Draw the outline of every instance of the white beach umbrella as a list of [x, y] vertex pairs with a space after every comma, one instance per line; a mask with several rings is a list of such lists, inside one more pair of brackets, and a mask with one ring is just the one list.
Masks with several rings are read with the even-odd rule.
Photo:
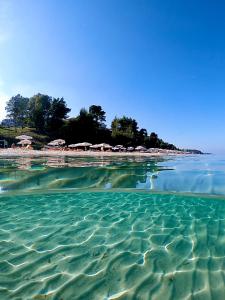
[[59, 144], [60, 145], [64, 145], [66, 143], [65, 140], [61, 139], [57, 139], [55, 140], [54, 141], [54, 142]]
[[26, 135], [19, 135], [21, 136], [17, 136], [16, 139], [21, 140], [32, 140], [33, 138], [33, 137]]
[[117, 145], [111, 149], [114, 151], [126, 151], [127, 149], [121, 145]]
[[98, 145], [99, 147], [107, 149], [111, 149], [113, 147], [111, 145], [104, 143], [102, 143]]
[[58, 146], [58, 143], [53, 141], [47, 144], [49, 146]]
[[19, 145], [31, 145], [32, 143], [32, 141], [30, 140], [22, 140], [17, 143]]
[[92, 146], [92, 144], [87, 142], [81, 142], [83, 143], [72, 144], [76, 147], [88, 147]]
[[138, 146], [134, 149], [137, 151], [146, 151], [146, 148], [142, 146]]
[[57, 140], [52, 141], [49, 143], [47, 144], [50, 146], [60, 146], [65, 144], [65, 140], [61, 139], [57, 139]]
[[82, 142], [84, 143], [71, 144], [67, 146], [70, 148], [84, 148], [86, 150], [88, 150], [86, 149], [92, 145], [93, 144], [86, 142]]
[[101, 146], [98, 145], [100, 144], [95, 144], [89, 147], [92, 149], [97, 149], [101, 147]]
[[102, 144], [97, 144], [90, 146], [90, 148], [95, 149], [102, 148], [109, 149], [114, 148], [110, 145], [105, 143], [100, 143]]
[[116, 146], [111, 149], [114, 151], [118, 151], [122, 148], [119, 148]]
[[134, 147], [131, 147], [131, 146], [126, 149], [129, 151], [134, 151]]

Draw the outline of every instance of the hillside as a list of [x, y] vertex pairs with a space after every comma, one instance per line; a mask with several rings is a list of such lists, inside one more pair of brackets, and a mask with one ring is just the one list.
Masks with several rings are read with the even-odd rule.
[[17, 143], [18, 141], [15, 137], [19, 135], [24, 134], [32, 136], [35, 142], [35, 146], [38, 148], [39, 148], [48, 142], [49, 142], [49, 137], [45, 135], [38, 133], [37, 132], [34, 128], [28, 128], [28, 127], [21, 129], [23, 128], [18, 128], [10, 127], [8, 128], [0, 126], [0, 140], [3, 139], [7, 140], [10, 146], [13, 143]]

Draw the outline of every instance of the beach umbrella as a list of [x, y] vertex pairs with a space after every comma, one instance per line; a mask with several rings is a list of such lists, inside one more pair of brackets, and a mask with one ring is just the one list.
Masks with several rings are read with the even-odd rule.
[[123, 145], [116, 145], [115, 147], [121, 149], [119, 148], [124, 148]]
[[20, 141], [16, 144], [21, 145], [31, 145], [32, 141], [30, 140], [24, 140], [26, 139]]
[[90, 147], [90, 148], [95, 149], [100, 148], [99, 144], [95, 144], [91, 146]]
[[57, 139], [52, 142], [54, 142], [59, 144], [60, 145], [64, 145], [66, 143], [65, 140], [61, 139]]
[[121, 147], [120, 150], [125, 151], [127, 150], [126, 147]]
[[126, 149], [129, 151], [134, 151], [134, 147], [131, 147], [131, 146]]
[[89, 147], [92, 149], [99, 149], [97, 148], [106, 149], [110, 149], [114, 148], [110, 145], [105, 143], [100, 143], [102, 144], [96, 144]]
[[113, 147], [111, 145], [104, 143], [102, 143], [98, 145], [99, 147], [107, 149], [111, 149]]
[[32, 140], [33, 138], [33, 137], [26, 135], [19, 135], [21, 136], [17, 136], [16, 139], [21, 140]]
[[93, 144], [86, 142], [82, 142], [84, 143], [71, 144], [67, 146], [70, 148], [85, 148], [85, 150]]
[[58, 143], [56, 143], [52, 141], [53, 142], [51, 142], [46, 145], [51, 146], [58, 146]]
[[53, 141], [47, 144], [49, 146], [58, 146], [58, 143]]
[[83, 143], [72, 144], [76, 147], [88, 147], [92, 146], [92, 144], [87, 142], [81, 142]]
[[119, 151], [121, 149], [116, 146], [111, 149], [114, 151]]
[[61, 139], [57, 139], [57, 140], [52, 141], [49, 143], [47, 144], [50, 146], [60, 146], [65, 144], [65, 140]]
[[134, 149], [137, 151], [146, 151], [146, 148], [142, 146], [138, 146]]
[[126, 148], [122, 145], [117, 145], [111, 149], [114, 151], [126, 151]]

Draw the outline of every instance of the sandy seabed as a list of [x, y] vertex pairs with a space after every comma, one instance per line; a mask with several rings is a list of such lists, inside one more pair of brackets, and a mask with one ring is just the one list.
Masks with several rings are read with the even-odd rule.
[[146, 300], [150, 299], [161, 300], [206, 299], [225, 299], [225, 246], [224, 242], [225, 208], [224, 201], [203, 198], [171, 195], [154, 195], [142, 193], [70, 193], [2, 196], [0, 203], [0, 299], [9, 300], [29, 299], [70, 300]]

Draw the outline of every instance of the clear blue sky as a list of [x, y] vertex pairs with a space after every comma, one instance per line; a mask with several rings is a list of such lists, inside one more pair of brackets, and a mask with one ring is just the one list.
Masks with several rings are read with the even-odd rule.
[[225, 1], [190, 0], [186, 1], [174, 0], [169, 1], [149, 0], [64, 0], [0, 0], [0, 118], [4, 116], [3, 106], [6, 99], [18, 93], [28, 97], [38, 92], [58, 97], [63, 96], [72, 109], [71, 116], [76, 115], [81, 107], [87, 107], [92, 104], [100, 104], [107, 113], [107, 121], [109, 125], [114, 116], [126, 115], [136, 118], [141, 128], [157, 132], [160, 137], [181, 147], [199, 148], [208, 151], [225, 152], [225, 140], [224, 136], [225, 122]]

